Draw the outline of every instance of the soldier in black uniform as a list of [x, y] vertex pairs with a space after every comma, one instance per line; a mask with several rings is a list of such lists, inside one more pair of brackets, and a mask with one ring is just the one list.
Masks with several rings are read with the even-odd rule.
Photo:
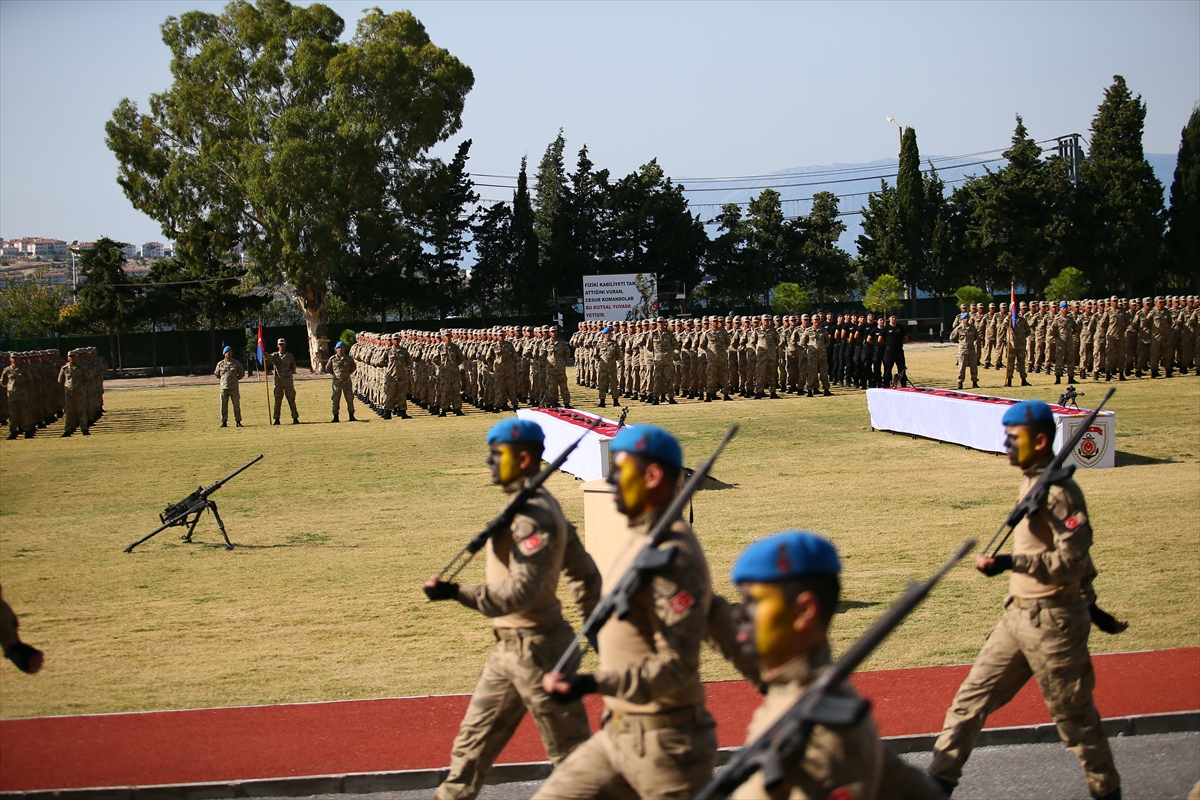
[[884, 386], [883, 379], [883, 364], [885, 356], [885, 345], [884, 336], [886, 328], [884, 317], [880, 316], [876, 322], [876, 326], [874, 330], [871, 369], [871, 386], [878, 387]]
[[907, 332], [898, 325], [898, 316], [894, 313], [889, 316], [888, 324], [883, 333], [884, 349], [883, 363], [884, 367], [884, 386], [889, 388], [892, 384], [892, 374], [893, 366], [897, 368], [901, 386], [907, 386], [906, 368], [903, 345], [908, 339]]

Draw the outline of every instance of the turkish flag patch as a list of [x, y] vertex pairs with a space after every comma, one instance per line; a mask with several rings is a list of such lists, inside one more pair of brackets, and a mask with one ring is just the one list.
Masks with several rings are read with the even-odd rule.
[[1079, 526], [1079, 521], [1076, 516], [1072, 516], [1067, 518], [1063, 523], [1066, 528], [1071, 531], [1075, 530]]
[[523, 548], [528, 552], [532, 552], [541, 545], [542, 541], [539, 535], [533, 534], [522, 542]]
[[672, 611], [676, 614], [681, 614], [693, 606], [695, 601], [688, 591], [682, 590], [669, 600], [669, 605]]
[[856, 800], [855, 796], [845, 785], [836, 789], [828, 795], [826, 796], [825, 800]]

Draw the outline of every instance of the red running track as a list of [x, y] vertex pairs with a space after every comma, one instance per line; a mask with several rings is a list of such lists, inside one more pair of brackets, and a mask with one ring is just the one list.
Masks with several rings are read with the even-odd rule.
[[[161, 712], [20, 719], [0, 722], [0, 791], [15, 791], [214, 782], [327, 774], [368, 773], [444, 767], [469, 696], [457, 695], [392, 699]], [[1104, 718], [1200, 709], [1200, 647], [1094, 656], [1097, 706]], [[870, 699], [883, 736], [938, 732], [946, 709], [969, 666], [952, 666], [859, 673], [852, 680], [861, 694]], [[708, 683], [708, 707], [717, 721], [721, 747], [740, 744], [759, 697], [744, 681]], [[989, 719], [989, 727], [1033, 725], [1050, 721], [1035, 683], [1030, 682], [1010, 704]], [[547, 759], [535, 727], [527, 717], [499, 760], [505, 763], [540, 761]], [[589, 697], [593, 728], [598, 722], [600, 702]]]

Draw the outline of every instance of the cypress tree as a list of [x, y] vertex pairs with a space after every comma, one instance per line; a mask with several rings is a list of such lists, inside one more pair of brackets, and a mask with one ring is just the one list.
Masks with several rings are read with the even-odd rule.
[[544, 313], [549, 310], [550, 293], [540, 274], [538, 241], [534, 225], [534, 215], [527, 179], [527, 159], [522, 157], [517, 186], [514, 194], [512, 228], [514, 255], [514, 304], [522, 314], [531, 315]]
[[916, 317], [916, 289], [925, 267], [925, 187], [920, 168], [920, 156], [914, 128], [906, 127], [903, 134], [896, 188], [897, 232], [899, 237], [901, 278], [911, 293], [913, 316]]
[[1165, 241], [1171, 284], [1180, 289], [1189, 286], [1200, 293], [1200, 105], [1194, 107], [1189, 119], [1182, 132], [1177, 162], [1170, 191], [1170, 208], [1168, 214], [1168, 228]]

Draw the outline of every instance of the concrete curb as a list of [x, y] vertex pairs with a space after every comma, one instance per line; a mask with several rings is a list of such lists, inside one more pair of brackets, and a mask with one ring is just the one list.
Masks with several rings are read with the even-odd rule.
[[[24, 800], [220, 800], [226, 798], [301, 797], [320, 794], [354, 794], [418, 790], [437, 787], [448, 773], [448, 768], [370, 773], [360, 773], [134, 787], [107, 787], [19, 792], [0, 792], [0, 797]], [[1102, 721], [1108, 737], [1200, 731], [1200, 710], [1110, 718]], [[985, 729], [980, 736], [977, 747], [1060, 742], [1055, 724]], [[486, 782], [494, 784], [542, 780], [551, 773], [550, 762], [527, 762], [495, 765]], [[937, 734], [918, 734], [884, 739], [900, 754], [931, 751]], [[725, 764], [737, 749], [725, 748], [718, 752], [718, 765]]]

